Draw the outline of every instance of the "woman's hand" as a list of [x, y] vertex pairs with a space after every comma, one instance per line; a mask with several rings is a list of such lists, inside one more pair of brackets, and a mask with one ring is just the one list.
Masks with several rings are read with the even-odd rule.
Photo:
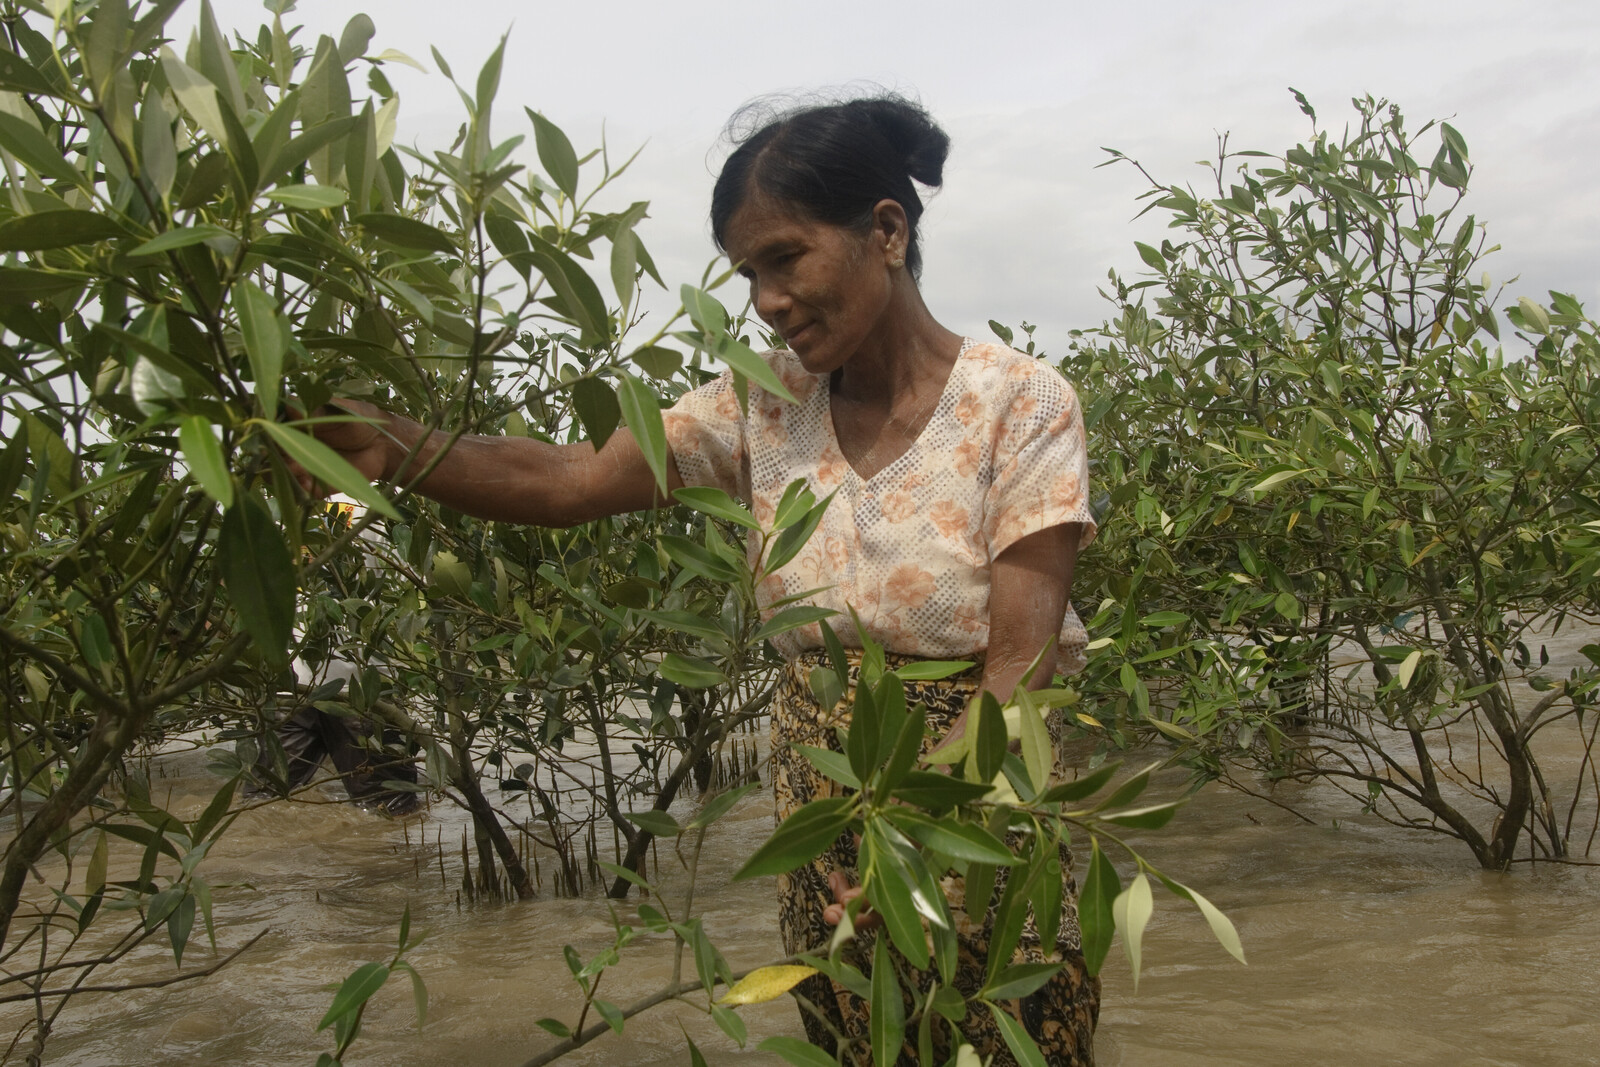
[[[384, 480], [389, 474], [390, 440], [384, 428], [393, 418], [375, 405], [359, 400], [342, 398], [318, 409], [315, 414], [318, 419], [337, 420], [316, 422], [308, 429], [320, 442], [336, 451], [370, 481]], [[291, 469], [302, 486], [313, 495], [326, 495], [326, 487], [319, 487], [307, 471], [291, 461]], [[356, 421], [345, 416], [357, 416], [367, 421]]]
[[[863, 895], [864, 891], [860, 886], [852, 886], [849, 878], [844, 872], [835, 870], [829, 873], [828, 879], [829, 887], [835, 898], [835, 903], [825, 906], [823, 913], [824, 921], [836, 927], [843, 921], [848, 907], [852, 902]], [[854, 919], [854, 926], [856, 930], [872, 929], [882, 925], [882, 918], [868, 906], [864, 906]]]

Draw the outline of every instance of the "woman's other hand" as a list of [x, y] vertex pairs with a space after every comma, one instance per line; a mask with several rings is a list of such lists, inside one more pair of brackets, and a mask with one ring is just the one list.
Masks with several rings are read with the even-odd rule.
[[[824, 920], [830, 925], [837, 926], [843, 921], [848, 907], [852, 902], [863, 895], [864, 891], [861, 887], [852, 885], [849, 878], [844, 872], [835, 870], [829, 873], [828, 882], [836, 902], [825, 906], [823, 913]], [[857, 930], [872, 929], [882, 925], [882, 917], [864, 904], [854, 919], [854, 926]]]
[[[369, 481], [379, 481], [388, 478], [391, 440], [384, 428], [393, 418], [375, 405], [354, 399], [342, 398], [318, 409], [308, 430], [319, 441], [338, 453]], [[290, 470], [301, 486], [312, 496], [326, 496], [329, 491], [296, 462], [289, 460]]]

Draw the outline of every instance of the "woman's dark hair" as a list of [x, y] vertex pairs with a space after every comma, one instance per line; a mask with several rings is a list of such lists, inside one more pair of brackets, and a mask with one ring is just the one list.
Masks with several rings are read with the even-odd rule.
[[[897, 95], [882, 95], [830, 104], [801, 106], [771, 119], [746, 136], [734, 136], [739, 145], [723, 166], [713, 191], [711, 217], [714, 240], [721, 249], [733, 214], [756, 192], [791, 205], [812, 221], [859, 229], [871, 228], [873, 207], [884, 198], [898, 202], [906, 213], [910, 231], [906, 262], [914, 277], [920, 276], [921, 260], [917, 226], [924, 208], [912, 180], [932, 188], [940, 185], [950, 140], [920, 105]], [[751, 107], [735, 115], [729, 129], [748, 121]]]

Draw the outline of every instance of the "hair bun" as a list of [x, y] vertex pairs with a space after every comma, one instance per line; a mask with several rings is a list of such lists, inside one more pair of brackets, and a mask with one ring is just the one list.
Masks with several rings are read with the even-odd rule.
[[828, 103], [811, 103], [774, 113], [770, 99], [743, 107], [729, 122], [728, 133], [737, 145], [719, 174], [712, 193], [711, 218], [713, 236], [722, 249], [736, 211], [753, 193], [768, 196], [804, 218], [865, 233], [872, 231], [876, 204], [889, 199], [902, 206], [910, 229], [903, 263], [914, 278], [920, 277], [921, 255], [917, 227], [925, 206], [916, 185], [938, 188], [951, 141], [920, 104], [901, 95], [882, 92]]
[[854, 100], [849, 105], [861, 109], [904, 161], [906, 171], [911, 178], [928, 187], [939, 187], [942, 182], [942, 172], [950, 147], [950, 139], [920, 105], [896, 94]]

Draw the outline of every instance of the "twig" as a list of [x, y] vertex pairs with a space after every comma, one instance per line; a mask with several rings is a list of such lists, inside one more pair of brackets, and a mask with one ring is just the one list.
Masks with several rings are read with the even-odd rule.
[[16, 994], [0, 997], [0, 1004], [22, 1001], [30, 1001], [40, 998], [74, 995], [91, 992], [107, 992], [118, 993], [134, 990], [159, 988], [214, 974], [250, 948], [269, 932], [271, 928], [267, 926], [226, 957], [207, 968], [162, 979], [136, 983], [87, 986], [65, 989], [40, 991], [36, 993]]

